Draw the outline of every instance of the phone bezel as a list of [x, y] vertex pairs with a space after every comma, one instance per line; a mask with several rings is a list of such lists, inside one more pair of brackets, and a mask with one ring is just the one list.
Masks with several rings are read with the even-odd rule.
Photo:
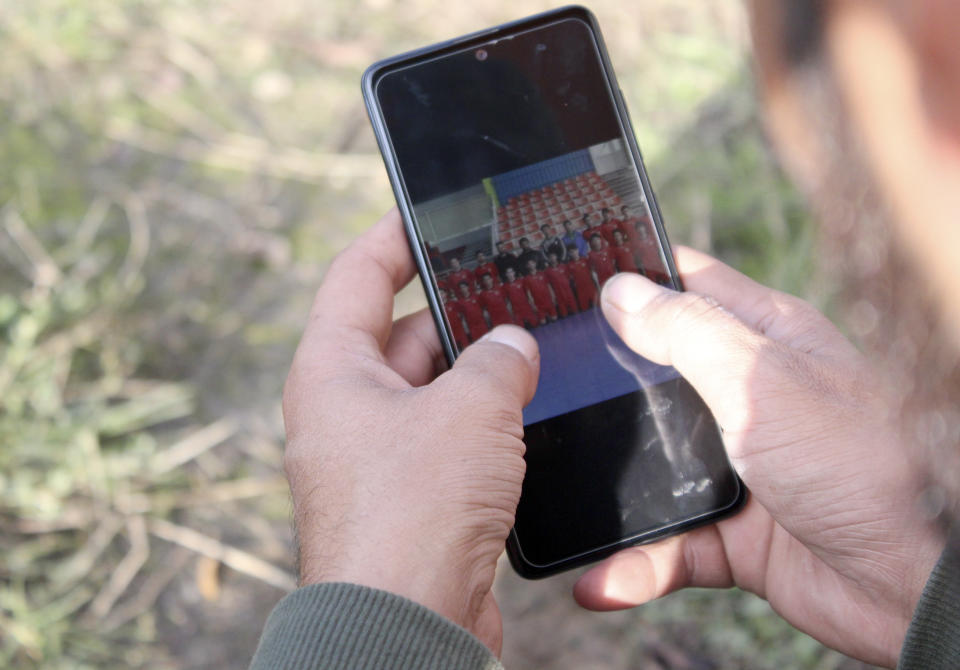
[[[580, 20], [587, 25], [595, 42], [600, 62], [623, 134], [632, 156], [671, 281], [677, 290], [683, 289], [662, 220], [662, 215], [647, 174], [630, 116], [617, 81], [596, 17], [584, 6], [572, 5], [538, 14], [401, 54], [374, 63], [364, 73], [362, 79], [363, 98], [401, 215], [408, 240], [448, 364], [452, 365], [457, 355], [457, 350], [437, 289], [436, 281], [423, 238], [415, 223], [413, 204], [408, 196], [376, 94], [377, 83], [385, 75], [393, 71], [466, 49], [479, 47], [493, 40], [568, 18]], [[507, 552], [513, 568], [524, 578], [540, 578], [599, 560], [625, 547], [647, 543], [713, 522], [738, 510], [745, 503], [747, 491], [741, 480], [737, 477], [738, 494], [731, 504], [693, 518], [627, 537], [613, 543], [545, 565], [534, 564], [524, 556], [516, 531], [512, 529], [507, 544]]]

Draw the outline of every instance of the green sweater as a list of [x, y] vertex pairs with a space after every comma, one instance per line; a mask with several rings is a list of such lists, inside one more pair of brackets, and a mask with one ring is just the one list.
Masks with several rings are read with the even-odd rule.
[[[396, 595], [352, 584], [330, 583], [302, 587], [284, 598], [270, 614], [250, 668], [275, 670], [312, 668], [369, 670], [406, 668], [472, 670], [502, 670], [501, 664], [479, 640], [466, 630], [426, 608]], [[902, 670], [946, 670], [960, 667], [960, 555], [947, 549], [929, 578], [907, 634], [898, 668]]]

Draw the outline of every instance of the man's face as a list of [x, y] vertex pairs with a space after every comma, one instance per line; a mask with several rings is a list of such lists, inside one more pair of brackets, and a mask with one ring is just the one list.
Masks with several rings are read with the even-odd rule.
[[545, 225], [542, 229], [543, 234], [547, 238], [551, 238], [555, 235], [551, 225]]
[[605, 222], [609, 221], [611, 214], [610, 215], [610, 210], [606, 209], [605, 208], [602, 212], [602, 220], [605, 224]]
[[469, 286], [465, 283], [459, 283], [459, 289], [460, 295], [465, 298], [470, 296], [470, 290]]
[[570, 255], [571, 260], [576, 261], [580, 259], [579, 253], [579, 249], [575, 247], [568, 249], [569, 257]]
[[613, 233], [614, 242], [615, 246], [622, 246], [624, 242], [624, 238], [622, 233], [618, 230]]
[[570, 221], [568, 220], [563, 223], [564, 228], [566, 232], [566, 233], [571, 234], [574, 230], [574, 224]]
[[621, 215], [625, 220], [630, 218], [631, 214], [631, 213], [628, 206], [625, 206], [621, 208]]
[[455, 272], [461, 271], [461, 264], [458, 258], [451, 258], [450, 261], [451, 269]]
[[590, 244], [591, 248], [595, 251], [599, 251], [602, 247], [602, 241], [599, 236], [595, 235], [595, 236], [591, 237]]
[[485, 254], [482, 252], [477, 252], [476, 257], [476, 258], [478, 265], [482, 265], [486, 263], [487, 261]]
[[499, 254], [504, 254], [506, 253], [505, 244], [504, 242], [498, 242], [496, 246], [497, 250]]
[[525, 238], [524, 238], [520, 240], [520, 246], [524, 251], [529, 250], [530, 246], [530, 241]]
[[483, 285], [485, 289], [491, 289], [493, 286], [493, 282], [492, 277], [488, 274], [484, 274], [481, 280]]
[[559, 261], [557, 255], [553, 253], [551, 253], [548, 257], [548, 261], [550, 266], [552, 267], [556, 267], [559, 263]]
[[532, 260], [527, 261], [526, 266], [528, 273], [531, 274], [535, 273], [537, 269], [536, 261]]
[[505, 270], [505, 275], [508, 282], [512, 282], [515, 280], [516, 276], [515, 270], [511, 266]]

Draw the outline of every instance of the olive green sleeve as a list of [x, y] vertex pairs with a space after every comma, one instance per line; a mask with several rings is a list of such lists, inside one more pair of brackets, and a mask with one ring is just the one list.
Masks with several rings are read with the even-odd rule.
[[898, 670], [943, 670], [960, 668], [960, 554], [955, 543], [950, 543], [928, 579], [907, 633], [898, 666]]
[[502, 670], [502, 666], [482, 642], [466, 630], [427, 608], [394, 594], [353, 584], [329, 583], [311, 585], [298, 589], [281, 600], [269, 616], [251, 665], [251, 669], [301, 669], [310, 668], [371, 670], [377, 668], [407, 668], [469, 670]]

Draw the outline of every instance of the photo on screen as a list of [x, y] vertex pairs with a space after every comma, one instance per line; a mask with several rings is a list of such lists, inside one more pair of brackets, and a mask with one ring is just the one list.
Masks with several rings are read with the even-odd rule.
[[608, 325], [599, 308], [600, 288], [616, 272], [638, 272], [666, 286], [671, 284], [641, 184], [623, 139], [617, 138], [521, 168], [483, 178], [473, 186], [413, 205], [447, 317], [457, 348], [461, 350], [500, 324], [517, 324], [530, 330], [540, 346], [541, 368], [536, 396], [524, 412], [525, 426], [633, 392], [678, 377], [675, 369], [654, 364], [631, 352]]

